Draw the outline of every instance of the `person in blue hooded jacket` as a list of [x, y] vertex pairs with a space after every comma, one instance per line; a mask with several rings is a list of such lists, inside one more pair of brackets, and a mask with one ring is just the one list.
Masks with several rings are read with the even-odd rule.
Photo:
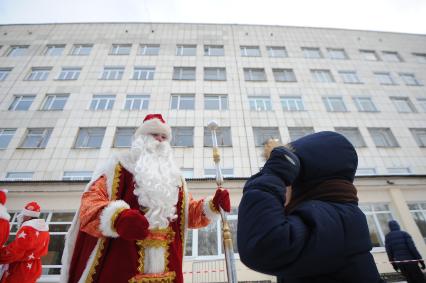
[[343, 136], [337, 133], [326, 131], [305, 136], [287, 145], [274, 148], [261, 171], [249, 178], [244, 187], [242, 199], [239, 206], [237, 243], [241, 261], [250, 268], [257, 271], [277, 276], [278, 282], [289, 283], [370, 283], [383, 282], [370, 252], [372, 246], [365, 215], [358, 207], [357, 191], [353, 184], [357, 163], [357, 154], [351, 143]]
[[[385, 244], [386, 250], [389, 260], [392, 264], [395, 271], [400, 271], [407, 280], [408, 283], [425, 283], [426, 281], [424, 276], [418, 265], [424, 270], [426, 267], [424, 262], [413, 241], [411, 236], [406, 232], [401, 230], [398, 221], [392, 220], [388, 223], [390, 231], [385, 238]], [[395, 261], [408, 261], [406, 262], [393, 262]]]

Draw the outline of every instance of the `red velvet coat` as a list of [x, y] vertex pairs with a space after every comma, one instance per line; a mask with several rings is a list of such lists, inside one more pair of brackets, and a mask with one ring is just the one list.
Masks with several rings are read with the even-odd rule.
[[10, 225], [9, 224], [10, 216], [7, 211], [6, 207], [4, 205], [0, 204], [0, 247], [2, 247], [6, 242], [9, 236]]
[[9, 267], [2, 278], [1, 283], [34, 283], [40, 276], [42, 272], [41, 257], [47, 254], [49, 242], [50, 238], [47, 225], [43, 219], [34, 219], [24, 222], [23, 224], [16, 234], [15, 240], [8, 245], [0, 249], [0, 263], [4, 264], [8, 263]]
[[[84, 277], [85, 282], [113, 283], [124, 282], [141, 282], [136, 278], [152, 275], [144, 273], [144, 269], [145, 243], [152, 240], [132, 241], [125, 240], [116, 235], [105, 236], [106, 232], [102, 229], [99, 218], [105, 217], [106, 211], [111, 208], [111, 204], [123, 201], [132, 209], [139, 209], [139, 204], [134, 192], [135, 186], [133, 175], [118, 163], [115, 167], [111, 191], [108, 196], [108, 179], [113, 176], [103, 175], [91, 184], [83, 195], [79, 218], [79, 229], [73, 250], [67, 255], [71, 257], [69, 269], [65, 277], [60, 278], [65, 282], [76, 283]], [[177, 219], [169, 223], [166, 237], [168, 240], [166, 248], [165, 269], [162, 275], [151, 274], [169, 280], [161, 282], [172, 282], [183, 283], [182, 263], [183, 259], [184, 241], [186, 228], [198, 228], [208, 225], [210, 221], [205, 212], [204, 200], [194, 201], [187, 195], [182, 186], [179, 190], [179, 197], [176, 206]]]

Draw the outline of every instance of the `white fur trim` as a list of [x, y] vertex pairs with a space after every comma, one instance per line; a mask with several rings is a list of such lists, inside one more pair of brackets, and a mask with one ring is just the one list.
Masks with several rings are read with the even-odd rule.
[[144, 251], [145, 254], [144, 259], [144, 273], [151, 274], [156, 273], [160, 273], [165, 271], [165, 255], [166, 257], [165, 248], [163, 247], [146, 247]]
[[25, 216], [35, 217], [39, 217], [40, 216], [40, 212], [28, 210], [24, 208], [23, 210], [22, 208], [22, 214]]
[[220, 214], [215, 211], [213, 211], [210, 207], [210, 200], [211, 202], [213, 198], [211, 197], [207, 197], [209, 198], [204, 199], [203, 210], [204, 208], [204, 213], [206, 216], [210, 221], [214, 221], [217, 220]]
[[[97, 243], [95, 247], [91, 253], [91, 255], [90, 255], [84, 271], [83, 272], [78, 282], [79, 283], [85, 283], [90, 271], [96, 256], [98, 250], [100, 246], [101, 240], [102, 239], [98, 239]], [[62, 281], [62, 278], [60, 281], [61, 283], [64, 282], [68, 282], [68, 278], [67, 277], [67, 281]]]
[[10, 221], [10, 216], [8, 212], [7, 213], [7, 208], [3, 205], [0, 204], [0, 219], [4, 219], [5, 220]]
[[161, 122], [159, 119], [156, 118], [146, 121], [137, 129], [135, 133], [135, 137], [138, 137], [139, 135], [158, 134], [164, 134], [166, 135], [168, 140], [171, 140], [171, 128], [168, 124]]
[[100, 216], [100, 224], [99, 228], [103, 235], [107, 237], [111, 237], [115, 238], [119, 237], [118, 233], [111, 228], [112, 224], [111, 219], [112, 221], [112, 216], [119, 210], [125, 208], [123, 209], [128, 209], [131, 207], [125, 201], [121, 200], [117, 200], [109, 203], [103, 210]]
[[26, 221], [22, 224], [21, 228], [26, 226], [31, 227], [39, 231], [49, 231], [49, 227], [46, 223], [44, 219], [32, 219], [27, 221]]
[[185, 200], [184, 201], [185, 206], [184, 209], [184, 219], [180, 220], [183, 221], [183, 220], [185, 221], [184, 232], [183, 252], [184, 256], [185, 255], [186, 249], [186, 242], [188, 230], [187, 228], [188, 226], [188, 222], [189, 204], [189, 195], [187, 189], [187, 185], [185, 180], [182, 176], [181, 178], [182, 186], [184, 193]]
[[[79, 218], [80, 212], [80, 207], [77, 210], [70, 228], [65, 238], [66, 238], [64, 249], [61, 261], [62, 264], [60, 278], [59, 282], [68, 282], [69, 276], [69, 271], [78, 233], [79, 232], [80, 222]], [[118, 162], [118, 158], [114, 155], [106, 163], [102, 163], [102, 165], [96, 169], [94, 173], [90, 182], [86, 186], [84, 192], [88, 191], [92, 184], [102, 176], [106, 176], [107, 180], [107, 191], [109, 199], [111, 199], [112, 187], [114, 176], [115, 168]], [[97, 246], [92, 252], [92, 253], [97, 250]]]

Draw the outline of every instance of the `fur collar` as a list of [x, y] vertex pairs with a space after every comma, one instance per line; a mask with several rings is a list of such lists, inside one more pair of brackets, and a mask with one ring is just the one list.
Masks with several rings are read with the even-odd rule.
[[31, 227], [39, 231], [49, 231], [49, 228], [44, 219], [34, 219], [26, 221], [22, 224], [21, 228], [27, 226], [27, 227]]
[[7, 213], [7, 208], [3, 205], [0, 204], [0, 219], [3, 219], [8, 221], [10, 220], [10, 216], [8, 212]]

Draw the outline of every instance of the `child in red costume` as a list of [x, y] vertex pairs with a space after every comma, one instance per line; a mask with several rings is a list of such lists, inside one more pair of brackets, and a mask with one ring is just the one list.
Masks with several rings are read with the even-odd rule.
[[9, 264], [9, 267], [2, 278], [1, 283], [35, 283], [37, 279], [41, 276], [42, 270], [41, 261], [41, 257], [47, 254], [50, 236], [49, 235], [48, 226], [43, 219], [39, 219], [40, 211], [40, 206], [35, 202], [29, 202], [17, 217], [18, 219], [18, 224], [22, 224], [16, 235], [15, 240], [5, 247], [0, 248], [0, 264]]

